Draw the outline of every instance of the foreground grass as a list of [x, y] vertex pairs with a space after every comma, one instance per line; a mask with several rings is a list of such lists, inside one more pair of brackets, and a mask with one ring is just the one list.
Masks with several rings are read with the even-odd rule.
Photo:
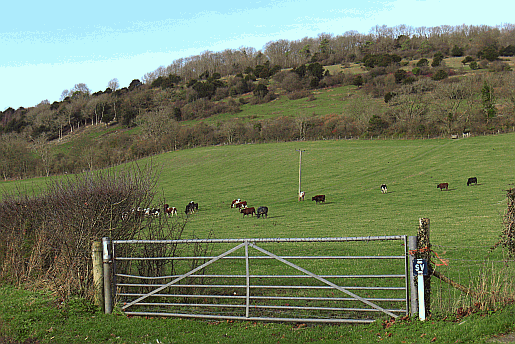
[[130, 318], [120, 314], [106, 315], [93, 306], [82, 300], [71, 300], [65, 305], [48, 293], [43, 291], [34, 292], [3, 285], [0, 289], [0, 338], [15, 340], [20, 342], [61, 343], [242, 343], [251, 341], [255, 343], [369, 343], [373, 342], [396, 343], [484, 343], [487, 339], [500, 334], [515, 330], [513, 319], [515, 315], [515, 306], [510, 306], [502, 310], [490, 313], [472, 314], [464, 318], [448, 317], [444, 319], [429, 319], [424, 322], [417, 320], [379, 321], [370, 325], [319, 325], [208, 321], [166, 318], [148, 318], [134, 317]]

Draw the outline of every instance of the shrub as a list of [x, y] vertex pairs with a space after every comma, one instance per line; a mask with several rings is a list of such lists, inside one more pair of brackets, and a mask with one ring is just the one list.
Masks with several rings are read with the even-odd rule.
[[416, 65], [418, 67], [424, 67], [429, 65], [429, 61], [425, 58], [423, 58], [419, 60]]
[[462, 64], [466, 64], [474, 61], [474, 58], [471, 56], [466, 56], [461, 62]]
[[448, 77], [448, 73], [444, 70], [443, 69], [439, 69], [434, 75], [433, 73], [432, 79], [436, 81], [442, 80]]
[[38, 196], [27, 196], [26, 192], [19, 191], [15, 194], [4, 194], [0, 206], [0, 257], [1, 267], [0, 274], [3, 279], [13, 283], [21, 283], [28, 280], [43, 279], [63, 297], [74, 295], [89, 297], [92, 291], [91, 243], [106, 236], [116, 239], [132, 239], [144, 232], [145, 222], [143, 217], [137, 216], [136, 209], [149, 207], [154, 199], [157, 176], [155, 169], [150, 166], [142, 169], [136, 165], [129, 170], [121, 170], [117, 172], [103, 171], [72, 176], [48, 182], [45, 190]]
[[308, 90], [301, 90], [291, 93], [290, 92], [287, 96], [289, 100], [294, 100], [304, 98], [306, 98], [313, 94], [312, 93], [312, 92]]

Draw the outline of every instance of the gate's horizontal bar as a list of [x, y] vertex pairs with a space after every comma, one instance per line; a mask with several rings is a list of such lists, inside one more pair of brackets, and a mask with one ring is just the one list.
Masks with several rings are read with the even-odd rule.
[[379, 236], [357, 237], [337, 237], [315, 238], [263, 238], [229, 239], [190, 239], [168, 240], [112, 240], [112, 244], [164, 244], [187, 243], [232, 243], [255, 242], [272, 242], [276, 243], [281, 242], [335, 242], [358, 241], [373, 241], [396, 240], [403, 240], [407, 237], [404, 235], [399, 235], [397, 236]]
[[[252, 289], [315, 289], [320, 290], [324, 289], [329, 290], [335, 289], [330, 286], [292, 286], [270, 285], [250, 285], [249, 288]], [[386, 287], [344, 286], [340, 286], [343, 288], [353, 290], [406, 290], [405, 286], [395, 287]], [[174, 287], [197, 288], [246, 288], [246, 285], [185, 285], [173, 285]], [[118, 283], [117, 286], [122, 287], [159, 287], [163, 284], [140, 284], [122, 283]]]
[[283, 318], [261, 317], [226, 316], [192, 314], [172, 313], [154, 312], [156, 313], [148, 312], [124, 312], [128, 315], [139, 316], [167, 316], [174, 317], [197, 318], [211, 319], [230, 320], [255, 321], [267, 321], [298, 322], [303, 323], [307, 322], [330, 323], [371, 323], [375, 321], [374, 319], [327, 319], [305, 318]]
[[[322, 259], [326, 260], [333, 259], [399, 259], [405, 259], [405, 256], [280, 256], [280, 258], [285, 259]], [[123, 260], [127, 261], [138, 260], [194, 260], [213, 259], [216, 256], [210, 256], [202, 257], [192, 256], [190, 257], [116, 257], [115, 260]], [[274, 258], [267, 256], [249, 256], [248, 259], [274, 259]], [[246, 256], [226, 256], [221, 259], [246, 259]]]
[[[341, 311], [372, 312], [381, 312], [380, 310], [372, 308], [351, 308], [329, 307], [300, 306], [280, 306], [258, 305], [249, 305], [249, 308], [254, 309], [284, 309], [288, 310], [292, 309], [299, 310], [312, 310], [335, 311]], [[245, 308], [248, 306], [241, 304], [207, 304], [173, 303], [154, 303], [145, 302], [133, 304], [135, 305], [146, 306], [169, 307], [196, 307], [203, 308], [201, 307], [224, 308]], [[402, 313], [402, 314], [406, 313], [406, 309], [387, 309], [389, 312]]]
[[[319, 275], [320, 277], [327, 278], [405, 278], [405, 275]], [[249, 278], [314, 278], [308, 275], [249, 275]], [[176, 278], [182, 275], [171, 275], [155, 277], [149, 277], [133, 275], [120, 274], [116, 274], [116, 276], [123, 277], [145, 279], [169, 279]], [[209, 278], [246, 278], [246, 275], [191, 275], [188, 277]]]
[[[354, 298], [326, 297], [284, 297], [262, 296], [249, 296], [249, 299], [254, 300], [284, 300], [321, 301], [358, 301]], [[203, 298], [232, 299], [245, 299], [248, 297], [244, 295], [198, 295], [176, 294], [161, 294], [157, 293], [152, 296], [167, 297], [190, 298]], [[397, 302], [405, 302], [405, 299], [393, 298], [364, 298], [365, 300], [372, 301]], [[145, 295], [147, 294], [133, 293], [119, 293], [116, 295], [123, 296], [127, 296], [136, 297]]]

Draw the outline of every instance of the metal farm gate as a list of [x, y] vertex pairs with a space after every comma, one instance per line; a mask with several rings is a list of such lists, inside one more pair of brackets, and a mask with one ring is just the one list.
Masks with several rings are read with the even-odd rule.
[[377, 236], [374, 237], [233, 239], [159, 240], [112, 240], [114, 300], [122, 311], [128, 315], [145, 316], [166, 316], [215, 319], [342, 323], [368, 323], [386, 315], [393, 318], [409, 313], [409, 272], [407, 236]]

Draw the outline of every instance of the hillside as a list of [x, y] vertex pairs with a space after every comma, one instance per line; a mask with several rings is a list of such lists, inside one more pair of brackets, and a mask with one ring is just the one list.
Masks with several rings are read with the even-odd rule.
[[[500, 33], [489, 28], [484, 35], [496, 34], [495, 44], [478, 36], [453, 45], [451, 36], [443, 35], [440, 42], [433, 37], [425, 41], [416, 36], [356, 37], [360, 43], [350, 48], [336, 45], [339, 37], [320, 37], [300, 49], [304, 55], [285, 59], [270, 50], [266, 55], [260, 52], [244, 62], [234, 55], [232, 69], [214, 54], [210, 56], [219, 63], [209, 63], [205, 56], [193, 58], [179, 69], [174, 63], [167, 68], [161, 68], [122, 88], [115, 84], [105, 90], [92, 93], [85, 84], [77, 84], [62, 101], [52, 103], [44, 102], [33, 108], [6, 109], [0, 116], [0, 151], [5, 157], [0, 167], [4, 180], [84, 171], [111, 166], [164, 152], [209, 145], [311, 140], [334, 138], [421, 138], [448, 137], [465, 133], [476, 135], [512, 131], [515, 126], [513, 87], [505, 86], [515, 84], [513, 75], [515, 45], [508, 27]], [[87, 127], [97, 127], [91, 135], [77, 135]]]

